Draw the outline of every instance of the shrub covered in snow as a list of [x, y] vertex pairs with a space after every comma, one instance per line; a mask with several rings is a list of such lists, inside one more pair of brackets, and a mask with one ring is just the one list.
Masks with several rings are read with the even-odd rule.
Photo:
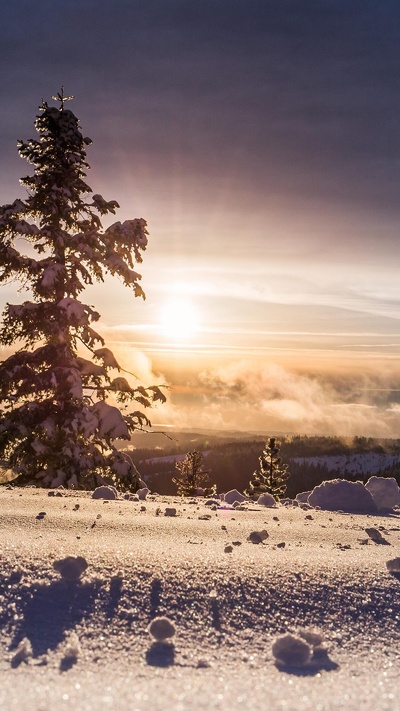
[[281, 457], [279, 456], [280, 446], [274, 437], [269, 438], [259, 459], [259, 466], [258, 470], [254, 472], [253, 477], [244, 493], [253, 500], [257, 500], [262, 494], [267, 493], [274, 497], [275, 500], [279, 500], [285, 495], [287, 486], [286, 482], [289, 477], [288, 469], [288, 465], [282, 463]]
[[[40, 140], [19, 141], [19, 154], [33, 166], [33, 175], [23, 178], [21, 182], [27, 188], [28, 197], [0, 207], [0, 282], [19, 281], [30, 294], [30, 299], [20, 304], [6, 304], [0, 334], [0, 345], [18, 347], [15, 353], [0, 363], [0, 457], [17, 475], [15, 484], [91, 489], [105, 481], [133, 491], [139, 487], [139, 475], [129, 457], [116, 449], [114, 442], [119, 439], [129, 440], [132, 432], [150, 425], [148, 418], [139, 410], [121, 412], [132, 402], [144, 407], [165, 399], [157, 385], [146, 388], [132, 384], [120, 374], [122, 369], [93, 326], [100, 314], [79, 298], [86, 285], [103, 281], [106, 274], [116, 275], [139, 297], [145, 297], [133, 261], [140, 262], [147, 243], [146, 223], [142, 218], [117, 222], [103, 230], [100, 217], [116, 211], [118, 204], [92, 192], [85, 180], [87, 168], [86, 148], [92, 141], [82, 135], [78, 119], [65, 105], [66, 98], [62, 93], [55, 97], [60, 103], [60, 107], [51, 107], [44, 101], [35, 124]], [[18, 251], [19, 246], [26, 243], [30, 245], [26, 252]], [[85, 348], [86, 358], [78, 353], [78, 348]], [[119, 407], [107, 401], [111, 395]]]
[[184, 496], [196, 496], [201, 488], [203, 496], [212, 496], [215, 492], [216, 486], [203, 486], [209, 483], [209, 476], [210, 470], [205, 470], [203, 465], [204, 455], [200, 452], [195, 450], [187, 453], [184, 459], [176, 462], [175, 467], [178, 473], [173, 481], [177, 486], [177, 494]]

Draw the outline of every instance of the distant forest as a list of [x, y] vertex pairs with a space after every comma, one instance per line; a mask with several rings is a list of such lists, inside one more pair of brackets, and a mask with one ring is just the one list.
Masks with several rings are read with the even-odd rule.
[[[151, 490], [160, 494], [176, 494], [176, 485], [171, 481], [176, 472], [173, 462], [162, 458], [183, 455], [188, 451], [196, 449], [205, 453], [204, 466], [210, 473], [210, 482], [217, 484], [217, 492], [224, 492], [235, 488], [241, 491], [248, 485], [250, 477], [258, 467], [258, 460], [267, 437], [259, 437], [251, 439], [236, 439], [225, 442], [223, 438], [193, 433], [185, 436], [183, 441], [166, 440], [166, 444], [162, 448], [139, 448], [126, 450], [131, 456], [141, 475], [148, 483]], [[292, 459], [327, 456], [354, 455], [371, 453], [380, 454], [400, 455], [400, 439], [378, 439], [363, 437], [344, 439], [336, 437], [308, 436], [292, 436], [280, 438], [282, 461], [288, 464], [290, 475], [287, 488], [287, 496], [293, 498], [298, 492], [310, 490], [325, 480], [344, 476], [340, 472], [328, 471], [327, 467], [309, 462], [296, 463]], [[378, 475], [394, 476], [400, 485], [400, 464], [385, 469]], [[365, 480], [370, 477], [366, 472]]]

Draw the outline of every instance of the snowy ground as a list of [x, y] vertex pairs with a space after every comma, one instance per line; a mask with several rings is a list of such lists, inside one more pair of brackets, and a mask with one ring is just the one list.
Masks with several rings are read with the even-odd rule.
[[[339, 709], [392, 711], [400, 708], [400, 580], [387, 572], [386, 561], [400, 555], [400, 516], [356, 515], [290, 508], [263, 509], [254, 505], [244, 510], [211, 509], [205, 505], [162, 496], [146, 502], [93, 500], [86, 494], [68, 493], [61, 497], [49, 497], [45, 491], [0, 489], [0, 547], [2, 559], [0, 587], [0, 707], [9, 711], [51, 711], [58, 709], [172, 710], [197, 709], [277, 709], [297, 711]], [[318, 627], [324, 632], [328, 653], [310, 669], [283, 669], [276, 666], [270, 649], [275, 636], [298, 627]], [[148, 622], [157, 615], [168, 615], [177, 628], [173, 646], [155, 649], [147, 631]], [[53, 562], [69, 555], [85, 557], [89, 566], [80, 583], [66, 583], [53, 568]], [[32, 658], [11, 662], [17, 646], [24, 637], [32, 644]], [[266, 541], [257, 545], [246, 540], [252, 531], [264, 529], [270, 534]], [[387, 543], [373, 543], [364, 529], [378, 527]], [[176, 507], [177, 516], [164, 516], [166, 508]], [[72, 647], [78, 654], [67, 657]]]

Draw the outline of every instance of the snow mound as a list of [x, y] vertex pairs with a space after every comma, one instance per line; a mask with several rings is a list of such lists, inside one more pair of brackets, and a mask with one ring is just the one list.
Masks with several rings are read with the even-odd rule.
[[377, 512], [378, 508], [370, 492], [364, 486], [361, 482], [351, 482], [341, 479], [329, 480], [314, 488], [308, 498], [308, 502], [313, 508], [318, 507], [324, 510], [333, 511], [339, 511], [359, 513], [372, 513]]
[[236, 502], [241, 502], [246, 501], [249, 499], [247, 497], [240, 493], [237, 489], [233, 489], [228, 492], [224, 495], [224, 501], [229, 504], [231, 505]]
[[365, 486], [372, 496], [379, 510], [391, 509], [400, 504], [400, 490], [396, 480], [392, 477], [383, 477], [371, 476]]
[[139, 499], [140, 500], [146, 500], [147, 495], [151, 492], [150, 491], [147, 487], [145, 487], [138, 489], [137, 492], [136, 492]]
[[92, 494], [92, 499], [97, 499], [114, 500], [118, 499], [118, 493], [115, 487], [111, 486], [100, 486], [95, 489]]
[[308, 498], [311, 492], [312, 491], [307, 491], [305, 492], [301, 492], [296, 495], [295, 500], [299, 503], [306, 503], [308, 502]]
[[266, 492], [262, 494], [261, 494], [257, 500], [257, 503], [266, 507], [276, 507], [277, 503], [274, 497], [270, 494]]

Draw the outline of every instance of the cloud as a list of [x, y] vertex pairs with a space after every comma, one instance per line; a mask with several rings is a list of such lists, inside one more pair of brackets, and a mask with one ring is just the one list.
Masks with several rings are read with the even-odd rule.
[[360, 435], [390, 437], [398, 436], [400, 417], [399, 393], [391, 379], [376, 372], [365, 376], [352, 372], [339, 376], [335, 371], [316, 375], [310, 372], [300, 372], [274, 364], [254, 366], [254, 362], [243, 360], [220, 368], [205, 370], [197, 375], [191, 375], [186, 378], [186, 387], [178, 386], [172, 390], [169, 410], [175, 425], [185, 426], [260, 431], [273, 431], [348, 436]]

